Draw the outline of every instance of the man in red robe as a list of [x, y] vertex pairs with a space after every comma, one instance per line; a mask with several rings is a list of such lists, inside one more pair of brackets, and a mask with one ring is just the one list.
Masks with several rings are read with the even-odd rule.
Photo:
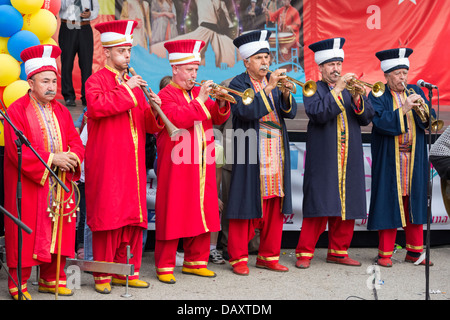
[[[8, 279], [9, 292], [14, 299], [32, 299], [27, 289], [27, 283], [33, 266], [40, 265], [39, 292], [56, 293], [56, 280], [58, 280], [58, 295], [71, 295], [72, 291], [66, 287], [66, 276], [64, 272], [66, 257], [74, 257], [76, 218], [67, 213], [75, 213], [75, 208], [72, 182], [77, 181], [80, 175], [80, 165], [84, 155], [84, 149], [74, 126], [72, 117], [68, 109], [55, 100], [57, 85], [57, 77], [56, 58], [62, 53], [59, 47], [51, 45], [39, 45], [24, 50], [21, 54], [30, 87], [28, 93], [13, 103], [8, 109], [8, 116], [15, 127], [23, 133], [43, 161], [58, 174], [59, 179], [68, 187], [69, 193], [65, 192], [31, 149], [26, 146], [22, 146], [21, 181], [21, 189], [23, 197], [21, 204], [20, 220], [32, 230], [31, 234], [22, 232], [21, 279], [21, 296], [18, 287], [18, 226], [10, 219], [5, 218], [5, 235], [7, 262], [12, 279]], [[5, 160], [4, 164], [5, 182], [5, 209], [17, 218], [18, 151], [15, 142], [18, 138], [9, 123], [5, 120]], [[50, 185], [59, 192], [48, 200]], [[66, 202], [58, 208], [52, 204]], [[60, 232], [62, 246], [58, 247]], [[59, 259], [59, 276], [56, 274]], [[62, 219], [62, 230], [58, 228]], [[61, 255], [58, 260], [58, 251]]]
[[[127, 246], [130, 246], [131, 257], [129, 263], [134, 265], [135, 274], [129, 277], [129, 287], [148, 288], [148, 283], [138, 279], [142, 256], [142, 233], [147, 224], [145, 149], [146, 133], [156, 133], [165, 126], [157, 121], [140, 87], [148, 84], [139, 76], [128, 77], [127, 72], [132, 45], [132, 34], [137, 22], [120, 20], [97, 24], [96, 28], [101, 34], [101, 40], [106, 58], [106, 66], [91, 76], [86, 83], [88, 141], [86, 147], [85, 172], [85, 183], [87, 222], [93, 234], [92, 243], [94, 260], [108, 262], [127, 263]], [[111, 284], [126, 285], [126, 277], [122, 275], [113, 275], [106, 273], [93, 273], [95, 282], [95, 291], [102, 293], [111, 293]], [[159, 104], [160, 100], [156, 94], [152, 93], [152, 99]]]
[[172, 66], [172, 82], [159, 92], [162, 104], [162, 110], [172, 123], [183, 132], [180, 136], [171, 138], [167, 132], [161, 132], [157, 139], [157, 169], [158, 183], [155, 208], [156, 214], [155, 226], [156, 232], [155, 255], [156, 272], [159, 280], [165, 283], [175, 283], [173, 272], [175, 266], [176, 252], [179, 239], [183, 237], [184, 251], [184, 260], [182, 272], [207, 277], [214, 277], [215, 273], [207, 269], [210, 247], [210, 233], [220, 231], [220, 223], [217, 193], [213, 125], [223, 124], [228, 118], [230, 113], [230, 106], [228, 102], [218, 99], [214, 101], [209, 98], [213, 84], [211, 80], [205, 81], [200, 87], [194, 85], [200, 61], [200, 51], [206, 44], [200, 40], [178, 40], [164, 43], [169, 55], [169, 61]]

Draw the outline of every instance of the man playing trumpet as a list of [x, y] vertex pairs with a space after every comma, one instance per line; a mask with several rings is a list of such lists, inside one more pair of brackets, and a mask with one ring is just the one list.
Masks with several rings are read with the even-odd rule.
[[156, 232], [155, 253], [156, 274], [159, 280], [165, 283], [175, 283], [174, 270], [179, 239], [183, 237], [184, 257], [182, 273], [206, 277], [216, 277], [215, 273], [207, 268], [210, 250], [210, 233], [220, 231], [219, 209], [217, 193], [213, 125], [223, 124], [228, 118], [230, 113], [230, 103], [219, 98], [214, 101], [210, 98], [213, 82], [207, 79], [200, 87], [194, 86], [201, 57], [200, 53], [205, 44], [202, 40], [187, 40], [167, 41], [164, 45], [169, 54], [169, 61], [172, 67], [172, 81], [158, 93], [162, 103], [161, 108], [169, 120], [183, 133], [177, 137], [172, 138], [164, 131], [157, 136], [157, 169], [158, 183], [155, 209], [156, 213], [155, 228]]
[[[419, 99], [428, 104], [423, 91], [417, 86], [407, 84], [410, 63], [408, 58], [414, 50], [407, 48], [399, 48], [377, 52], [376, 56], [381, 61], [381, 69], [384, 73], [387, 84], [385, 94], [377, 98], [370, 95], [370, 99], [374, 107], [376, 113], [373, 119], [372, 142], [372, 177], [371, 200], [368, 222], [368, 230], [378, 230], [379, 239], [378, 256], [378, 265], [392, 267], [392, 257], [398, 227], [403, 227], [405, 231], [407, 253], [404, 261], [414, 262], [418, 260], [423, 248], [423, 225], [427, 220], [427, 191], [428, 169], [427, 146], [425, 133], [428, 123], [422, 122], [415, 109], [420, 106]], [[408, 90], [412, 88], [415, 93], [409, 94], [405, 90], [405, 85]], [[425, 265], [425, 260], [420, 264]]]
[[[288, 272], [288, 268], [279, 263], [284, 215], [292, 214], [289, 141], [284, 118], [294, 119], [297, 111], [297, 105], [289, 90], [293, 87], [292, 83], [284, 81], [284, 69], [279, 69], [267, 74], [270, 61], [269, 40], [270, 32], [266, 30], [248, 32], [235, 39], [234, 43], [244, 60], [246, 71], [233, 79], [230, 84], [231, 89], [242, 92], [249, 88], [253, 88], [255, 95], [252, 103], [245, 105], [241, 99], [237, 98], [237, 103], [232, 105], [234, 137], [234, 158], [226, 217], [229, 221], [228, 247], [229, 261], [233, 268], [233, 272], [239, 275], [248, 275], [248, 244], [255, 234], [255, 229], [260, 229], [260, 242], [256, 266], [275, 271]], [[278, 83], [283, 84], [282, 89], [278, 88]]]
[[303, 219], [299, 241], [296, 250], [296, 268], [308, 268], [314, 255], [315, 247], [319, 237], [328, 224], [328, 235], [329, 241], [326, 262], [355, 266], [360, 266], [359, 262], [349, 258], [348, 251], [353, 235], [355, 219], [367, 218], [363, 153], [360, 126], [367, 126], [375, 113], [367, 97], [357, 92], [351, 93], [346, 89], [348, 82], [356, 76], [350, 72], [341, 76], [344, 57], [343, 45], [345, 38], [333, 38], [313, 43], [309, 47], [315, 54], [315, 59], [323, 79], [317, 82], [317, 91], [313, 96], [304, 98], [305, 111], [309, 118], [307, 136], [304, 180]]

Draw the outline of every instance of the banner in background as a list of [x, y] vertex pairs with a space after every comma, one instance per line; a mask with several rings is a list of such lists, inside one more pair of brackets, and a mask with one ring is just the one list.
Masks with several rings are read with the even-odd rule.
[[[232, 42], [235, 37], [244, 32], [264, 28], [271, 30], [273, 34], [270, 40], [273, 60], [272, 70], [281, 67], [289, 69], [288, 75], [302, 82], [306, 79], [318, 80], [320, 76], [312, 52], [308, 47], [311, 43], [331, 37], [346, 37], [344, 72], [353, 72], [369, 83], [385, 80], [374, 52], [406, 45], [415, 51], [410, 57], [411, 65], [409, 83], [416, 83], [419, 78], [439, 86], [440, 90], [432, 96], [435, 108], [439, 97], [440, 105], [450, 108], [450, 91], [447, 87], [450, 77], [446, 67], [450, 61], [448, 53], [450, 49], [450, 28], [447, 20], [450, 15], [448, 0], [377, 0], [344, 1], [326, 0], [291, 0], [289, 5], [299, 14], [283, 14], [283, 6], [289, 0], [258, 0], [254, 9], [250, 0], [232, 0], [228, 1], [212, 0], [102, 0], [100, 14], [92, 24], [115, 19], [134, 19], [140, 22], [136, 31], [131, 64], [155, 92], [159, 92], [159, 81], [163, 77], [172, 73], [163, 44], [167, 40], [186, 38], [197, 38], [205, 41], [204, 58], [198, 73], [199, 80], [210, 79], [217, 83], [232, 78], [246, 70]], [[94, 29], [94, 61], [93, 72], [104, 66], [104, 57], [98, 32]], [[74, 82], [78, 98], [81, 86], [79, 68], [75, 62]], [[301, 90], [297, 90], [296, 101], [303, 102]]]
[[[289, 6], [289, 15], [282, 14], [284, 9], [282, 0], [258, 0], [255, 6], [248, 0], [232, 0], [228, 1], [216, 0], [105, 0], [98, 2], [102, 4], [99, 17], [91, 22], [94, 32], [94, 61], [93, 72], [104, 66], [105, 61], [99, 34], [94, 27], [96, 23], [117, 19], [132, 19], [139, 22], [133, 36], [134, 40], [130, 64], [148, 83], [154, 92], [158, 93], [160, 80], [167, 75], [171, 75], [172, 70], [167, 58], [167, 52], [163, 45], [165, 41], [187, 38], [204, 40], [206, 44], [202, 54], [202, 60], [198, 73], [198, 80], [212, 80], [219, 84], [245, 71], [243, 62], [233, 43], [233, 39], [245, 32], [265, 28], [273, 32], [270, 40], [273, 70], [282, 67], [288, 69], [288, 75], [304, 82], [302, 39], [302, 24], [301, 13], [303, 4], [301, 0], [291, 0]], [[80, 72], [76, 60], [73, 75], [77, 97], [80, 98]], [[304, 101], [300, 89], [295, 96], [297, 103]]]
[[[302, 220], [303, 186], [303, 180], [306, 149], [306, 142], [296, 142], [290, 144], [291, 165], [292, 195], [293, 214], [289, 216], [285, 216], [284, 231], [297, 231], [301, 230]], [[431, 211], [432, 215], [431, 230], [446, 230], [450, 229], [450, 220], [445, 208], [442, 197], [440, 183], [440, 179], [436, 171], [432, 168], [432, 204]], [[148, 229], [154, 230], [155, 226], [155, 210], [154, 212], [157, 184], [157, 180], [153, 170], [151, 170], [148, 176], [147, 189], [147, 201], [149, 217]], [[367, 214], [369, 209], [371, 189], [371, 165], [372, 161], [370, 144], [363, 144], [364, 160], [367, 210]], [[367, 231], [367, 219], [359, 219], [355, 221], [355, 231]]]
[[[414, 84], [420, 79], [437, 85], [440, 89], [440, 105], [450, 105], [450, 92], [448, 85], [450, 78], [447, 68], [450, 62], [450, 57], [447, 53], [450, 49], [450, 28], [448, 22], [450, 15], [450, 8], [448, 0], [370, 0], [348, 1], [324, 0], [304, 0], [303, 4], [304, 18], [304, 58], [306, 78], [319, 79], [318, 68], [314, 61], [314, 54], [307, 46], [317, 41], [334, 37], [343, 37], [347, 40], [344, 45], [345, 58], [343, 65], [343, 72], [352, 72], [363, 77], [364, 81], [371, 83], [378, 81], [385, 82], [384, 75], [380, 68], [380, 61], [376, 58], [375, 53], [382, 50], [401, 47], [408, 47], [414, 50], [410, 58], [410, 66], [408, 82]], [[437, 94], [433, 93], [433, 107], [437, 102]]]

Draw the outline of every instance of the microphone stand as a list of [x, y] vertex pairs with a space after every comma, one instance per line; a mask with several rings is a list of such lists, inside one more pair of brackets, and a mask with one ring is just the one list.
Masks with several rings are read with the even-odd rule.
[[[21, 214], [22, 210], [21, 206], [22, 202], [22, 185], [21, 181], [22, 153], [22, 146], [24, 145], [28, 147], [35, 155], [62, 187], [67, 193], [69, 190], [61, 180], [57, 176], [55, 173], [40, 156], [36, 151], [31, 145], [29, 141], [21, 131], [17, 129], [6, 114], [5, 114], [0, 107], [0, 112], [3, 117], [9, 124], [13, 129], [17, 137], [15, 143], [17, 147], [18, 159], [18, 176], [16, 196], [17, 200], [17, 209], [18, 215], [17, 219], [13, 220], [18, 226], [18, 264], [17, 268], [18, 286], [18, 295], [19, 300], [22, 300], [23, 294], [21, 289], [22, 283], [22, 229], [24, 229], [27, 233], [31, 234], [31, 229], [22, 224], [16, 223], [21, 221]], [[1, 100], [0, 101], [1, 105], [6, 113], [6, 108]], [[10, 214], [6, 216], [10, 217]]]
[[[426, 244], [425, 268], [426, 286], [426, 300], [430, 300], [429, 278], [430, 256], [430, 242], [431, 214], [432, 186], [431, 163], [428, 155], [428, 177], [427, 200], [427, 221]], [[430, 130], [428, 140], [428, 152], [430, 152], [432, 143], [431, 135], [432, 135], [431, 119], [432, 103], [432, 89], [428, 87], [429, 97], [429, 122], [428, 127]], [[439, 113], [439, 104], [438, 106], [438, 115]], [[437, 128], [436, 131], [437, 134]]]

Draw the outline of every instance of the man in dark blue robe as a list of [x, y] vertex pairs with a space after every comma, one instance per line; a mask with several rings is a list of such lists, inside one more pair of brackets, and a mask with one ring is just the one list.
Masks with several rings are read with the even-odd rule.
[[304, 180], [303, 219], [299, 241], [296, 250], [296, 268], [308, 268], [313, 257], [317, 241], [328, 225], [328, 236], [329, 240], [327, 262], [356, 266], [361, 264], [348, 257], [348, 250], [353, 236], [354, 220], [367, 217], [365, 188], [364, 165], [361, 132], [360, 126], [365, 126], [370, 123], [374, 113], [372, 106], [361, 86], [355, 83], [352, 89], [359, 88], [360, 92], [346, 89], [356, 78], [352, 72], [341, 76], [344, 53], [342, 47], [346, 39], [335, 38], [320, 41], [309, 46], [315, 53], [315, 60], [322, 75], [322, 80], [317, 82], [317, 92], [310, 97], [304, 97], [305, 112], [309, 118], [307, 136]]
[[405, 229], [407, 254], [405, 260], [409, 262], [416, 262], [423, 250], [423, 225], [427, 220], [427, 190], [428, 170], [427, 145], [425, 133], [428, 123], [425, 119], [421, 119], [414, 108], [420, 105], [417, 101], [421, 98], [428, 114], [428, 102], [422, 90], [417, 85], [407, 85], [407, 80], [409, 68], [409, 56], [414, 50], [407, 48], [401, 48], [381, 51], [375, 54], [381, 62], [381, 68], [385, 75], [387, 83], [385, 93], [378, 98], [369, 96], [376, 113], [373, 119], [372, 140], [372, 176], [371, 199], [368, 222], [368, 230], [379, 230], [378, 265], [392, 267], [391, 257], [393, 253], [397, 231], [401, 227]]
[[[276, 84], [284, 78], [283, 69], [276, 70], [268, 74], [267, 68], [270, 60], [268, 39], [271, 33], [265, 29], [245, 34], [235, 39], [234, 43], [239, 50], [247, 70], [233, 79], [230, 84], [231, 89], [241, 92], [251, 88], [256, 95], [250, 104], [245, 104], [242, 98], [235, 95], [237, 103], [232, 105], [233, 123], [233, 144], [234, 156], [226, 217], [229, 221], [228, 244], [229, 261], [233, 268], [233, 272], [239, 275], [248, 275], [248, 243], [253, 237], [256, 229], [260, 229], [260, 242], [256, 265], [258, 267], [276, 271], [288, 271], [288, 268], [278, 263], [281, 243], [284, 215], [292, 214], [292, 206], [289, 140], [284, 118], [294, 119], [298, 106], [288, 89], [280, 90]], [[285, 85], [292, 88], [292, 82]]]

